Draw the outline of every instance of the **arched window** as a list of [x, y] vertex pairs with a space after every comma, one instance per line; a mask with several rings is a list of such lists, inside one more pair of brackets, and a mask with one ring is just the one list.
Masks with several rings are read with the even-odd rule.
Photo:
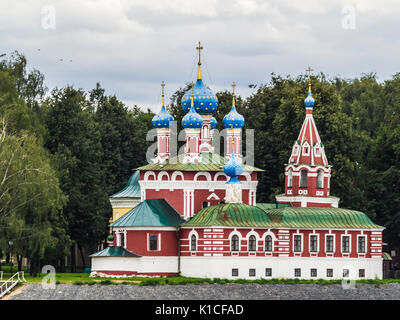
[[324, 182], [324, 178], [323, 171], [321, 170], [319, 170], [317, 174], [317, 188], [323, 188]]
[[308, 184], [308, 173], [306, 169], [305, 169], [301, 170], [300, 180], [300, 184], [299, 187], [302, 188], [307, 188]]
[[195, 235], [193, 234], [191, 237], [191, 251], [196, 251], [197, 249], [197, 239]]
[[248, 251], [256, 251], [256, 237], [253, 235], [252, 234], [249, 238], [248, 243]]
[[208, 202], [206, 201], [204, 201], [202, 205], [202, 208], [208, 207]]
[[289, 169], [287, 179], [287, 187], [290, 188], [292, 187], [292, 183], [293, 179], [292, 169]]
[[154, 250], [154, 251], [158, 249], [157, 240], [157, 236], [153, 235], [151, 235], [149, 239], [149, 248], [150, 250]]
[[265, 238], [265, 251], [267, 252], [271, 252], [272, 250], [272, 237], [269, 235], [268, 234]]
[[233, 235], [231, 239], [231, 251], [239, 251], [239, 237], [237, 235]]

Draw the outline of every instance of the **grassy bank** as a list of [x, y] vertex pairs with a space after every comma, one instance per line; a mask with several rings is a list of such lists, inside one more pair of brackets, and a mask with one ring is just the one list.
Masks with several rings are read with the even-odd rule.
[[[99, 284], [103, 285], [118, 284], [124, 284], [150, 286], [159, 285], [178, 285], [195, 284], [199, 285], [204, 284], [222, 284], [237, 283], [242, 284], [247, 283], [270, 284], [317, 284], [322, 285], [341, 284], [343, 280], [333, 280], [317, 279], [313, 280], [291, 279], [256, 279], [252, 280], [236, 279], [237, 280], [213, 278], [215, 279], [193, 278], [180, 276], [162, 277], [123, 277], [117, 278], [97, 277], [91, 278], [88, 273], [56, 273], [56, 284], [63, 284], [86, 285], [92, 285]], [[380, 280], [376, 279], [367, 279], [365, 280], [356, 280], [356, 283], [363, 283], [379, 285], [390, 283], [400, 283], [400, 279], [384, 279]], [[42, 283], [44, 278], [49, 279], [46, 274], [40, 274], [39, 276], [35, 277], [30, 276], [28, 270], [25, 269], [25, 278], [28, 283]], [[3, 267], [3, 280], [9, 279], [10, 271], [7, 267]], [[16, 273], [16, 269], [12, 271]]]

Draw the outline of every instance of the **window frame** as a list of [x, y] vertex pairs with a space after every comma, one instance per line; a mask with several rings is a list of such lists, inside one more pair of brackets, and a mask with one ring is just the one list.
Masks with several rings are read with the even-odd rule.
[[[335, 251], [335, 235], [333, 234], [326, 234], [325, 239], [325, 251], [326, 253], [333, 254]], [[332, 238], [332, 251], [328, 251], [328, 237]]]
[[[240, 238], [237, 234], [233, 234], [231, 237], [230, 241], [231, 247], [231, 252], [239, 252], [240, 250]], [[236, 240], [237, 238], [237, 249], [234, 248], [234, 244]]]
[[[321, 170], [321, 169], [317, 171], [316, 182], [316, 188], [319, 189], [323, 189], [324, 187], [324, 178], [325, 178], [323, 170]], [[321, 175], [322, 179], [320, 180], [319, 178]]]
[[[310, 253], [318, 253], [319, 251], [319, 235], [317, 234], [310, 234], [309, 237], [309, 249]], [[316, 239], [316, 246], [315, 250], [312, 250], [312, 237], [315, 237]]]
[[[151, 235], [149, 235], [149, 251], [158, 251], [158, 236], [153, 234]], [[152, 243], [154, 247], [154, 242], [155, 244], [156, 249], [152, 249]], [[155, 237], [155, 241], [154, 239]]]
[[[255, 235], [251, 234], [251, 236], [250, 234], [247, 240], [248, 242], [248, 252], [256, 252], [257, 250], [257, 237]], [[253, 243], [254, 247], [253, 249], [252, 245]]]
[[[341, 253], [344, 254], [350, 254], [351, 252], [351, 236], [347, 234], [345, 234], [341, 236]], [[344, 251], [344, 238], [348, 238], [348, 250], [346, 251]]]
[[[254, 268], [249, 268], [249, 277], [256, 277], [256, 269]], [[251, 273], [255, 272], [254, 273], [254, 274]]]
[[293, 186], [293, 170], [291, 168], [288, 170], [287, 181], [287, 186], [288, 188], [292, 188]]
[[[315, 278], [316, 278], [318, 273], [317, 268], [311, 268], [310, 271], [310, 277]], [[316, 274], [313, 274], [314, 273]]]
[[[366, 235], [358, 235], [357, 238], [357, 253], [360, 254], [366, 254], [367, 248], [367, 242]], [[363, 240], [363, 251], [360, 251], [360, 241], [361, 237]]]
[[[293, 234], [293, 245], [292, 249], [294, 253], [302, 253], [303, 251], [303, 235], [299, 233], [295, 233], [297, 234]], [[296, 250], [296, 236], [300, 237], [300, 250]]]
[[[190, 251], [195, 252], [193, 251], [197, 251], [197, 236], [194, 234], [192, 234], [190, 238]], [[194, 241], [194, 249], [193, 246], [193, 239]]]
[[[266, 235], [264, 239], [264, 251], [267, 252], [273, 252], [273, 239], [271, 235]], [[270, 248], [268, 251], [267, 248], [267, 239], [270, 239]]]
[[[299, 188], [308, 188], [308, 170], [306, 169], [302, 169], [300, 170], [299, 183]], [[303, 172], [307, 173], [306, 174], [305, 177], [303, 177]], [[304, 185], [304, 181], [305, 179], [305, 183]]]

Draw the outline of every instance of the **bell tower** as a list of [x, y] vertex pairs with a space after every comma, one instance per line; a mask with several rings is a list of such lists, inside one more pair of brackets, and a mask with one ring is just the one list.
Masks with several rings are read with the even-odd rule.
[[309, 88], [307, 97], [304, 102], [306, 111], [306, 116], [297, 139], [292, 146], [292, 151], [288, 163], [285, 167], [285, 194], [276, 196], [277, 203], [289, 203], [293, 206], [302, 207], [338, 207], [339, 198], [330, 196], [330, 189], [331, 167], [328, 162], [325, 152], [324, 146], [321, 140], [312, 114], [315, 102], [311, 92], [311, 70], [310, 66], [306, 71], [308, 72]]

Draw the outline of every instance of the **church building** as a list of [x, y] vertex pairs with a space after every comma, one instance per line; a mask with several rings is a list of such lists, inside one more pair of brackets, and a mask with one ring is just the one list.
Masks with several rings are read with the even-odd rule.
[[175, 157], [170, 157], [170, 124], [174, 119], [166, 110], [164, 99], [164, 82], [162, 86], [162, 103], [160, 112], [154, 116], [152, 123], [157, 131], [157, 154], [151, 163], [138, 168], [132, 175], [124, 189], [109, 197], [114, 211], [110, 224], [109, 247], [92, 255], [92, 276], [160, 276], [179, 275], [193, 277], [239, 279], [282, 278], [317, 279], [367, 279], [382, 278], [382, 233], [384, 228], [373, 223], [366, 214], [354, 210], [339, 208], [339, 198], [332, 196], [330, 189], [331, 169], [312, 114], [315, 102], [312, 96], [310, 76], [308, 95], [305, 100], [305, 119], [285, 168], [285, 193], [276, 197], [276, 203], [258, 203], [256, 199], [258, 176], [263, 170], [244, 163], [241, 151], [242, 130], [246, 121], [236, 110], [234, 84], [231, 111], [223, 118], [223, 125], [227, 132], [225, 140], [226, 150], [222, 156], [214, 152], [213, 131], [218, 123], [212, 114], [218, 109], [218, 98], [202, 81], [200, 52], [204, 48], [200, 44], [197, 48], [199, 53], [197, 81], [184, 95], [181, 102], [185, 115], [181, 121], [186, 135], [185, 152]]

